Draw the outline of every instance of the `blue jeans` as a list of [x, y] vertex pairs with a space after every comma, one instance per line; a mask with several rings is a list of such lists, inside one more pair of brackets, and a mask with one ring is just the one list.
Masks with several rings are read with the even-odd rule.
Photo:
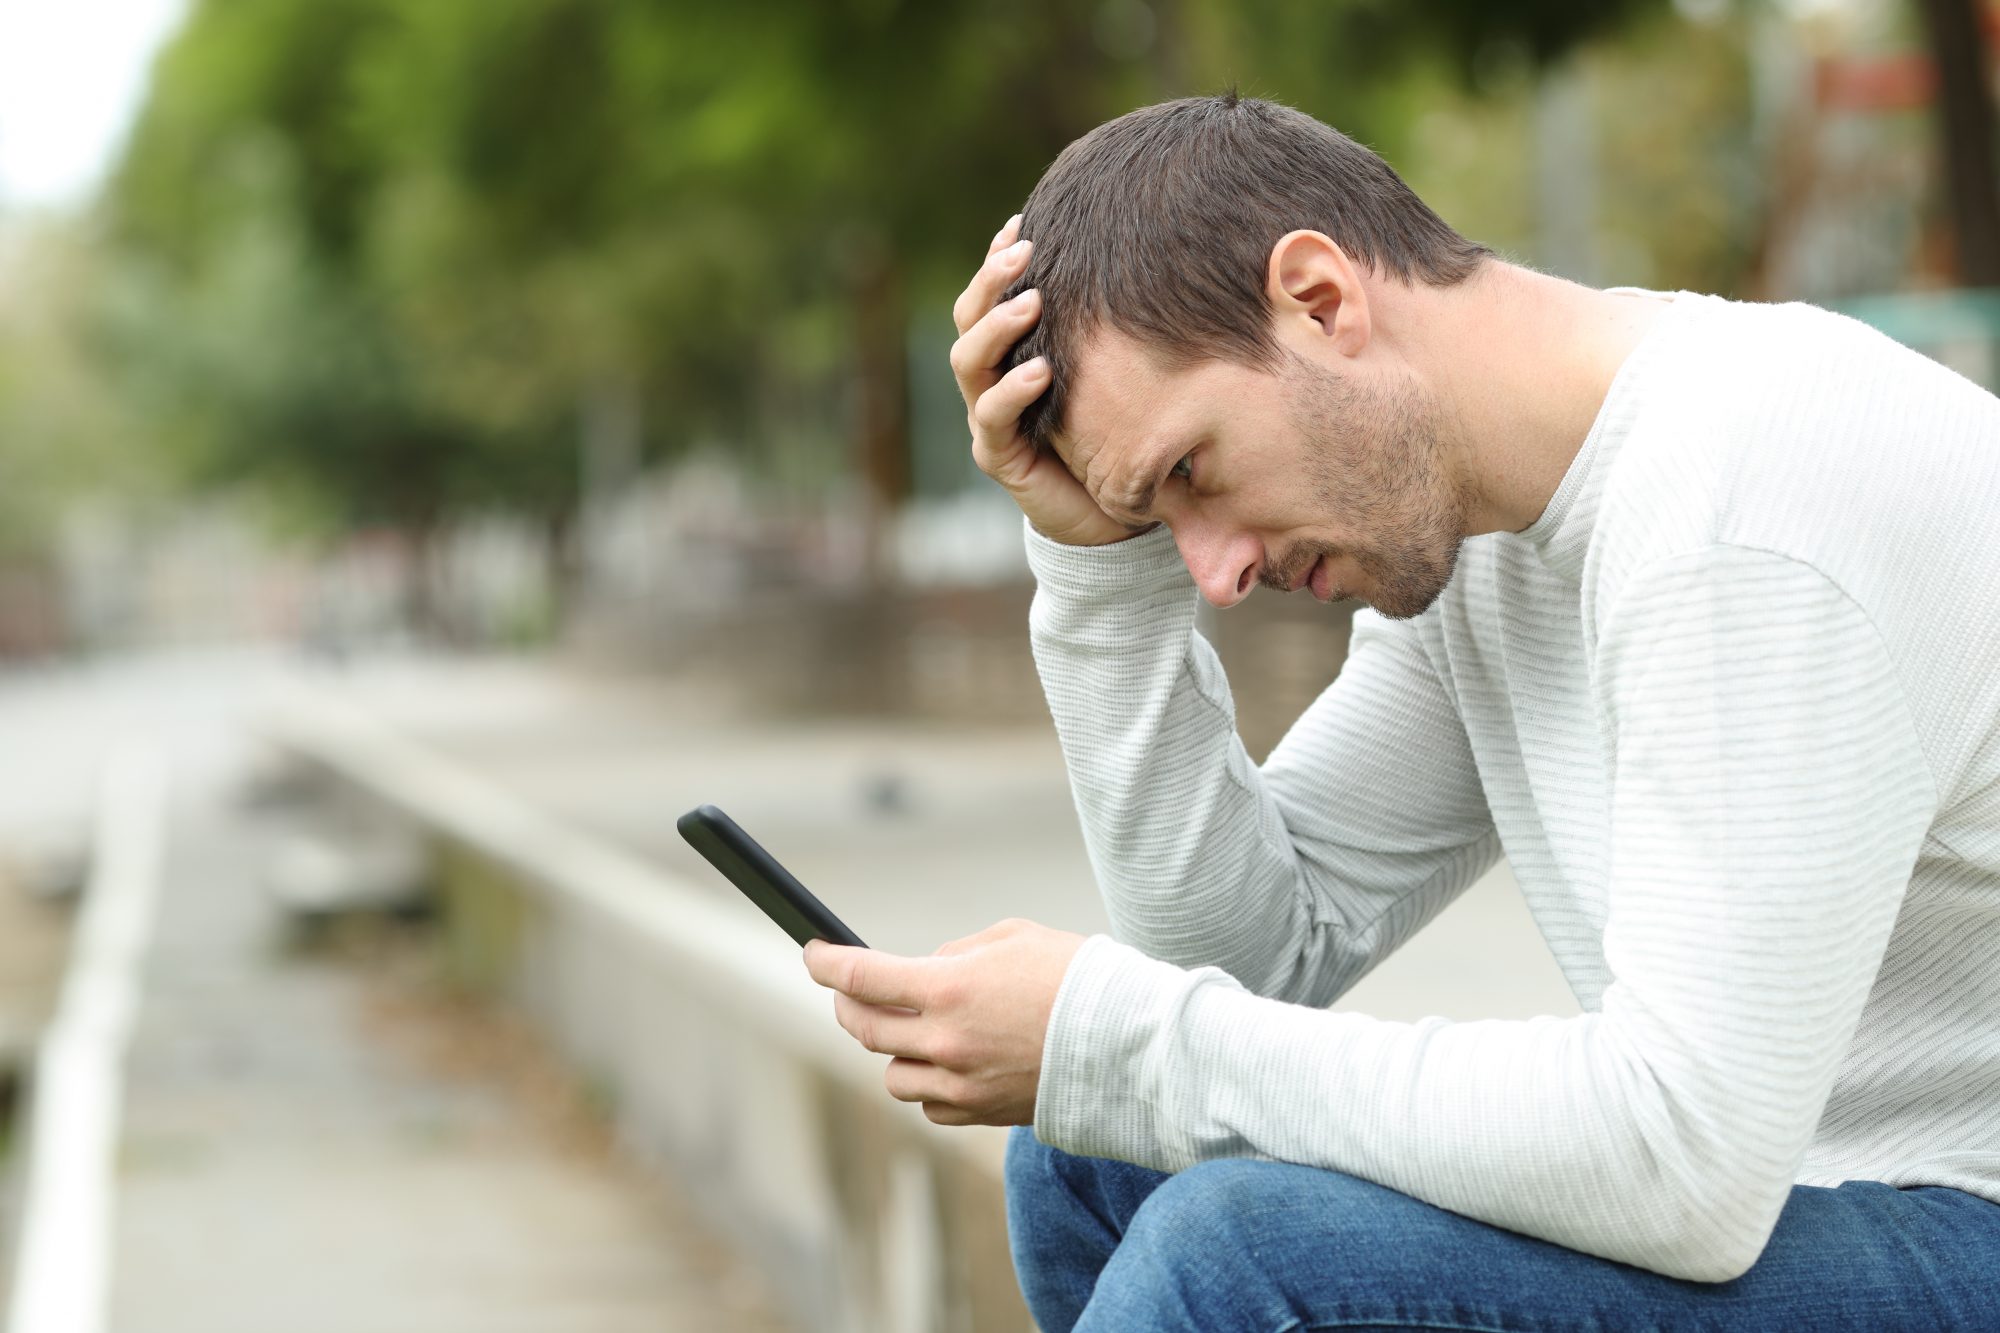
[[1763, 1256], [1747, 1274], [1726, 1284], [1702, 1284], [1670, 1278], [1477, 1222], [1349, 1175], [1253, 1159], [1214, 1161], [1170, 1175], [1119, 1162], [1074, 1156], [1049, 1148], [1022, 1127], [1009, 1138], [1006, 1167], [1009, 1231], [1016, 1269], [1029, 1307], [1045, 1333], [1139, 1333], [1143, 1330], [1273, 1333], [1326, 1329], [1432, 1329], [1530, 1333], [1669, 1330], [1847, 1331], [2000, 1330], [2000, 1205], [1955, 1189], [1850, 1182], [1835, 1188], [1795, 1187]]

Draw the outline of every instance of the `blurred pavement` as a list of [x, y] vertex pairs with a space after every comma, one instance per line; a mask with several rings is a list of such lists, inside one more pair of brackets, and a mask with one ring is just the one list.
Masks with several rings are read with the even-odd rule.
[[[759, 715], [669, 680], [586, 674], [535, 663], [491, 660], [477, 663], [400, 662], [360, 668], [321, 680], [393, 725], [531, 802], [666, 865], [757, 920], [754, 910], [683, 844], [673, 826], [678, 814], [704, 801], [721, 805], [873, 946], [920, 954], [1012, 915], [1086, 933], [1106, 930], [1052, 724], [977, 727], [925, 722], [842, 721]], [[1574, 1014], [1575, 1005], [1503, 864], [1351, 993], [1340, 1006], [1392, 1019], [1521, 1017]], [[793, 947], [771, 926], [773, 949]]]
[[697, 1230], [653, 1176], [615, 1156], [529, 1039], [486, 1014], [456, 1012], [407, 973], [285, 952], [275, 914], [260, 890], [263, 832], [235, 799], [248, 753], [247, 723], [287, 668], [264, 654], [171, 653], [83, 670], [0, 678], [0, 727], [14, 759], [0, 783], [0, 831], [83, 819], [101, 758], [120, 738], [138, 731], [160, 739], [173, 759], [173, 807], [166, 872], [137, 1031], [127, 1059], [109, 1326], [118, 1333], [512, 1333], [636, 1333], [640, 1330], [777, 1329], [740, 1267]]
[[[116, 1219], [112, 1328], [124, 1333], [336, 1332], [775, 1328], [740, 1267], [700, 1233], [657, 1180], [622, 1158], [533, 1039], [434, 991], [394, 950], [288, 952], [262, 877], [271, 832], [241, 800], [258, 710], [302, 678], [366, 707], [407, 735], [570, 822], [653, 857], [755, 920], [753, 910], [680, 843], [673, 818], [703, 800], [728, 809], [873, 944], [916, 953], [1014, 914], [1086, 932], [1104, 928], [1052, 729], [813, 720], [744, 714], [669, 681], [603, 676], [530, 661], [396, 660], [329, 670], [259, 652], [179, 652], [70, 671], [0, 676], [0, 727], [15, 761], [0, 776], [0, 833], [83, 823], [102, 756], [134, 731], [160, 739], [174, 763], [167, 873], [128, 1073]], [[1351, 995], [1345, 1006], [1387, 1017], [1513, 1017], [1575, 1010], [1503, 866]]]

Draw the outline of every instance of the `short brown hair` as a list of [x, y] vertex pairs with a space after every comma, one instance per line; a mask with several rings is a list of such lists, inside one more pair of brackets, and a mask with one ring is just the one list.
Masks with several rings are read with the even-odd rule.
[[1006, 368], [1040, 355], [1050, 361], [1051, 385], [1022, 415], [1022, 430], [1045, 451], [1064, 425], [1069, 380], [1081, 342], [1101, 324], [1134, 337], [1174, 366], [1221, 358], [1272, 370], [1279, 361], [1264, 284], [1271, 248], [1280, 237], [1297, 228], [1319, 229], [1371, 270], [1450, 287], [1471, 275], [1492, 251], [1463, 237], [1438, 217], [1376, 153], [1312, 117], [1273, 102], [1238, 97], [1233, 90], [1218, 96], [1182, 99], [1145, 107], [1103, 124], [1070, 144], [1044, 174], [1025, 204], [1021, 233], [1036, 245], [1029, 267], [1006, 294], [1039, 287], [1043, 308], [1039, 323], [1008, 355]]

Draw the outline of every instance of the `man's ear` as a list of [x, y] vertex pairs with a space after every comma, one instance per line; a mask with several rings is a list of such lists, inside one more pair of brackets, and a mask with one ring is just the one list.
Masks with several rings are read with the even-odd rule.
[[1270, 302], [1281, 344], [1292, 338], [1331, 339], [1335, 350], [1344, 356], [1358, 356], [1366, 347], [1373, 333], [1367, 299], [1358, 268], [1339, 245], [1320, 231], [1294, 230], [1277, 240], [1268, 261], [1266, 294]]

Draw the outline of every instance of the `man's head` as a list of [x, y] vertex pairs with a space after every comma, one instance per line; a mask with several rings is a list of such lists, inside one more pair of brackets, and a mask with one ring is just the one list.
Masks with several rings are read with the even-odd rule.
[[[1352, 590], [1391, 615], [1415, 615], [1440, 592], [1454, 564], [1466, 503], [1433, 395], [1393, 356], [1372, 354], [1365, 284], [1454, 286], [1474, 274], [1491, 253], [1448, 228], [1376, 155], [1304, 113], [1231, 94], [1148, 106], [1097, 128], [1065, 149], [1028, 198], [1020, 234], [1036, 243], [1031, 263], [1014, 288], [1040, 290], [1041, 321], [1010, 353], [1009, 366], [1040, 355], [1049, 361], [1051, 385], [1021, 416], [1022, 429], [1040, 448], [1055, 450], [1114, 517], [1166, 520], [1205, 593], [1220, 604], [1240, 599], [1253, 583]], [[1204, 447], [1212, 456], [1207, 488], [1200, 473]]]

